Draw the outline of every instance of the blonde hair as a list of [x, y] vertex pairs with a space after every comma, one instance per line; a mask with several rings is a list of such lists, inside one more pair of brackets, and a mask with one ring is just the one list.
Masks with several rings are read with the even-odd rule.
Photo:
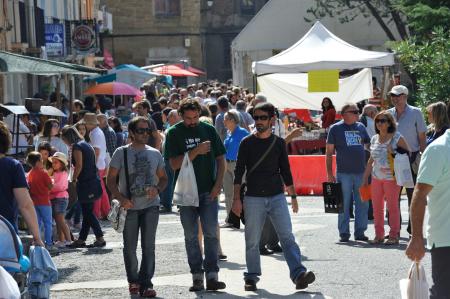
[[213, 121], [212, 118], [206, 116], [202, 116], [199, 118], [199, 122], [200, 121], [207, 123], [211, 125], [213, 125]]
[[442, 102], [438, 102], [430, 104], [426, 108], [426, 110], [430, 113], [431, 113], [433, 121], [433, 126], [435, 130], [439, 130], [449, 125], [449, 120], [447, 112], [447, 106]]

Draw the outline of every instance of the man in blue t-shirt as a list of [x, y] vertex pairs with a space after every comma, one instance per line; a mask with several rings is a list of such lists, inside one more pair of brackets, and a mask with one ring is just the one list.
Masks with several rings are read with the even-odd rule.
[[34, 245], [42, 246], [44, 245], [39, 235], [39, 229], [36, 214], [33, 203], [28, 192], [28, 185], [25, 177], [25, 173], [22, 166], [18, 161], [6, 156], [11, 144], [11, 137], [8, 128], [5, 123], [0, 121], [0, 207], [0, 214], [8, 220], [14, 227], [17, 232], [17, 218], [19, 209], [28, 226], [30, 232], [33, 236], [33, 240]]
[[[338, 226], [341, 242], [348, 242], [350, 237], [350, 231], [349, 227], [351, 198], [353, 197], [355, 204], [355, 230], [354, 232], [355, 240], [364, 241], [368, 241], [368, 239], [364, 234], [367, 228], [368, 220], [368, 203], [360, 200], [359, 189], [362, 183], [363, 174], [365, 169], [365, 155], [364, 146], [371, 142], [364, 125], [358, 122], [359, 110], [355, 104], [347, 104], [342, 107], [341, 113], [344, 119], [337, 123], [330, 128], [327, 139], [326, 154], [326, 164], [328, 181], [341, 183], [344, 207], [344, 212], [338, 215]], [[332, 169], [332, 156], [336, 151], [336, 159], [337, 173], [335, 178]]]

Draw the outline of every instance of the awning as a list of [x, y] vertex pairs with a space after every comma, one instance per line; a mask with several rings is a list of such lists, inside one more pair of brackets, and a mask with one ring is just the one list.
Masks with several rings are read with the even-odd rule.
[[85, 75], [91, 75], [94, 73], [102, 73], [104, 70], [71, 63], [61, 62], [49, 60], [28, 56], [2, 51], [0, 51], [0, 74], [23, 74], [46, 75], [66, 74]]
[[[35, 114], [43, 115], [59, 117], [67, 117], [65, 116], [67, 115], [57, 108], [52, 106], [41, 106], [40, 108], [40, 112], [39, 112]], [[3, 108], [12, 113], [16, 115], [30, 114], [30, 112], [22, 105], [6, 105], [0, 104], [0, 108]]]

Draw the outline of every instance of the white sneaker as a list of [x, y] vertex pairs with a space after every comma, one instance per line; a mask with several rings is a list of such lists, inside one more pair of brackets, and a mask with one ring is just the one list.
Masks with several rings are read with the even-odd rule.
[[58, 248], [60, 249], [61, 248], [65, 248], [66, 246], [66, 242], [57, 241], [54, 245]]

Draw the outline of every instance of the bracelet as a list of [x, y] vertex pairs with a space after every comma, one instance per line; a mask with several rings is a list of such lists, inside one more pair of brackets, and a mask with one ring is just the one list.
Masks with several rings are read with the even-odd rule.
[[291, 195], [290, 194], [291, 199], [296, 199], [297, 197], [297, 195], [295, 194]]

